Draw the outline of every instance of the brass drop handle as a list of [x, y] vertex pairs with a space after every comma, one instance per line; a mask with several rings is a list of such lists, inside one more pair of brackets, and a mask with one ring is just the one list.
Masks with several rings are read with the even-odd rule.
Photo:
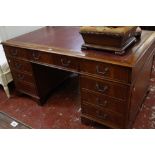
[[22, 65], [18, 63], [15, 63], [15, 67], [16, 69], [20, 69]]
[[104, 92], [108, 90], [108, 86], [102, 86], [102, 87], [98, 85], [100, 84], [96, 83], [96, 87], [95, 85], [97, 91], [104, 93]]
[[16, 48], [15, 50], [12, 50], [12, 55], [15, 56], [16, 56], [18, 52]]
[[99, 74], [105, 75], [109, 70], [109, 68], [107, 67], [103, 69], [105, 70], [101, 71], [100, 70], [98, 64], [96, 67], [96, 72]]
[[37, 52], [33, 52], [32, 55], [35, 60], [39, 60], [40, 58], [40, 54]]
[[98, 98], [97, 97], [96, 101], [98, 105], [105, 107], [108, 105], [108, 101], [106, 100], [102, 101]]
[[62, 65], [66, 67], [70, 65], [71, 61], [70, 60], [66, 60], [62, 58], [61, 57], [61, 61]]
[[24, 75], [23, 74], [19, 74], [17, 75], [19, 80], [23, 80], [24, 79]]
[[106, 120], [108, 117], [108, 115], [106, 114], [104, 114], [100, 116], [103, 120]]
[[107, 116], [109, 115], [101, 113], [98, 109], [96, 112], [99, 117], [104, 120], [105, 120], [109, 117]]

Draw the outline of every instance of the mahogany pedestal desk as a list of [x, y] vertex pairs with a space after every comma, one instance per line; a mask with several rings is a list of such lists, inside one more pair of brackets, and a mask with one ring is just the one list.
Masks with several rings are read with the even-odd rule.
[[81, 50], [81, 45], [83, 44], [83, 40], [79, 32], [79, 27], [45, 27], [38, 30], [4, 42], [3, 43], [4, 48], [9, 63], [14, 80], [16, 88], [18, 91], [28, 95], [37, 100], [41, 104], [45, 101], [46, 95], [66, 78], [67, 78], [70, 72], [78, 73], [80, 81], [81, 107], [81, 117], [82, 121], [88, 120], [97, 122], [111, 128], [131, 128], [137, 114], [142, 104], [148, 90], [149, 82], [153, 59], [155, 45], [154, 32], [144, 31], [142, 33], [141, 39], [132, 46], [133, 47], [128, 48], [126, 54], [122, 56], [115, 55], [104, 51], [86, 50]]

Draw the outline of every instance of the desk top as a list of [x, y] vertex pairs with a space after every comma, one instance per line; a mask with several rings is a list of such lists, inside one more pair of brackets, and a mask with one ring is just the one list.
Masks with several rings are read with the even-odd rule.
[[7, 40], [1, 44], [6, 45], [18, 47], [29, 49], [42, 51], [51, 53], [55, 53], [65, 55], [82, 58], [92, 60], [114, 64], [120, 65], [122, 66], [133, 67], [139, 60], [143, 55], [145, 53], [145, 49], [149, 48], [151, 44], [153, 44], [155, 40], [155, 33], [151, 31], [143, 31], [142, 34], [141, 39], [133, 46], [128, 49], [125, 55], [121, 56], [106, 52], [102, 50], [103, 51], [91, 50], [81, 50], [81, 46], [84, 42], [79, 32], [79, 27], [69, 27], [71, 26], [65, 27], [50, 27], [48, 26], [32, 32], [23, 35], [10, 40]]

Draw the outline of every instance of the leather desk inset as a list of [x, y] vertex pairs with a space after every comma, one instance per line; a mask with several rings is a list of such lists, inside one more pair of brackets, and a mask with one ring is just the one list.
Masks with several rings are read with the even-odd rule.
[[143, 31], [142, 33], [141, 40], [131, 47], [128, 50], [125, 55], [122, 56], [114, 55], [110, 53], [92, 50], [81, 50], [81, 46], [84, 42], [79, 32], [79, 27], [46, 27], [33, 32], [32, 32], [10, 40], [3, 42], [4, 49], [11, 69], [17, 90], [30, 96], [37, 100], [39, 104], [43, 103], [48, 93], [64, 80], [72, 72], [78, 73], [80, 77], [81, 110], [82, 123], [86, 120], [94, 121], [112, 128], [131, 128], [137, 113], [141, 106], [148, 90], [150, 76], [154, 52], [155, 44], [154, 33], [150, 31]]

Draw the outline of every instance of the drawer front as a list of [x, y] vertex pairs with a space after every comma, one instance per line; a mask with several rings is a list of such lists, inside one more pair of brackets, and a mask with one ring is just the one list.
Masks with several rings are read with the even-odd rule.
[[13, 76], [16, 81], [18, 80], [19, 81], [24, 81], [29, 83], [34, 84], [34, 80], [32, 75], [31, 77], [31, 75], [20, 72], [13, 70], [12, 71]]
[[80, 62], [80, 66], [81, 72], [87, 73], [89, 74], [93, 74], [93, 75], [107, 78], [112, 79], [123, 82], [127, 83], [130, 82], [130, 70], [128, 68], [115, 65], [113, 65], [105, 63], [98, 62], [86, 60], [84, 60]]
[[40, 62], [50, 64], [52, 60], [51, 57], [50, 53], [43, 52], [39, 51], [34, 51], [32, 50], [28, 52], [28, 59], [32, 61]]
[[31, 95], [34, 96], [38, 96], [37, 92], [34, 85], [29, 84], [22, 81], [19, 81], [15, 80], [15, 83], [16, 87], [18, 90], [19, 91], [23, 92], [31, 96]]
[[111, 113], [104, 110], [102, 110], [99, 108], [93, 105], [91, 105], [86, 103], [82, 103], [81, 107], [82, 113], [82, 115], [90, 118], [95, 120], [96, 121], [102, 122], [103, 124], [111, 127], [119, 128], [123, 128], [123, 123], [124, 121], [122, 117], [121, 116], [114, 113]]
[[31, 64], [32, 63], [21, 60], [10, 58], [8, 58], [8, 61], [12, 69], [17, 70], [15, 71], [20, 71], [30, 74], [32, 74], [32, 69]]
[[12, 47], [4, 46], [4, 49], [7, 56], [12, 57], [20, 58], [27, 59], [27, 50], [20, 48]]
[[78, 69], [78, 63], [76, 58], [67, 56], [59, 55], [53, 55], [53, 59], [54, 65], [56, 65], [67, 69], [71, 69], [77, 71]]
[[98, 94], [99, 93], [94, 93], [84, 90], [81, 93], [81, 97], [82, 101], [92, 104], [99, 107], [110, 111], [114, 111], [115, 112], [123, 115], [125, 111], [125, 102], [122, 102], [118, 100], [116, 100], [107, 96]]
[[122, 100], [126, 100], [129, 93], [129, 89], [128, 86], [123, 85], [115, 82], [111, 82], [104, 80], [95, 79], [82, 76], [80, 79], [81, 83], [81, 88], [84, 88], [92, 91], [97, 92], [101, 94], [104, 94], [109, 96], [112, 97]]

